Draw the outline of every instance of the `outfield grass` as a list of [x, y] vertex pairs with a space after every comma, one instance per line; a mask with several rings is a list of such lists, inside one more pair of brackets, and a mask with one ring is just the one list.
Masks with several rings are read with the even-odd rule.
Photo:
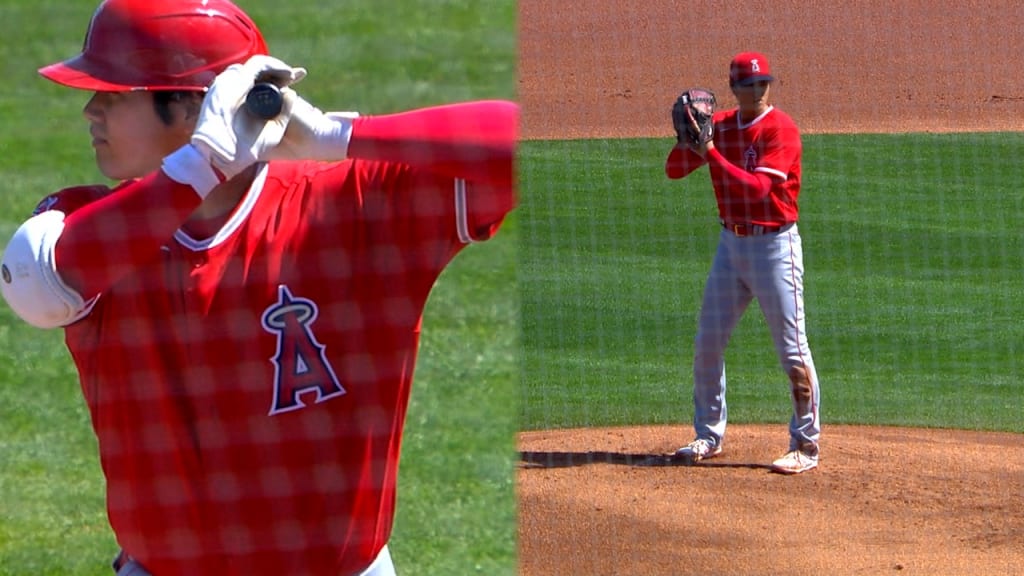
[[[1024, 352], [1024, 234], [1024, 201], [1019, 188], [1024, 170], [1016, 158], [1024, 142], [1023, 134], [976, 135], [805, 136], [800, 227], [804, 242], [807, 328], [822, 389], [822, 422], [957, 428], [1024, 432], [1024, 385], [1020, 358]], [[718, 240], [717, 214], [706, 167], [681, 182], [666, 179], [663, 165], [672, 142], [660, 139], [527, 142], [521, 148], [519, 280], [522, 300], [523, 376], [522, 429], [653, 423], [689, 423], [692, 418], [692, 344], [704, 282]], [[731, 423], [785, 423], [790, 415], [788, 383], [778, 364], [761, 312], [754, 303], [743, 318], [726, 353]]]
[[[513, 574], [515, 570], [515, 503], [512, 479], [518, 394], [518, 308], [515, 267], [516, 214], [511, 215], [498, 238], [465, 251], [441, 277], [425, 313], [419, 361], [405, 435], [392, 554], [402, 576], [445, 574]], [[374, 2], [369, 0], [324, 3], [240, 0], [262, 29], [274, 54], [310, 72], [298, 89], [322, 108], [382, 113], [472, 98], [510, 98], [514, 95], [515, 3], [507, 0]], [[105, 575], [116, 546], [104, 515], [103, 484], [88, 418], [60, 332], [37, 331], [18, 322], [4, 304], [0, 309], [0, 575]], [[37, 77], [35, 67], [69, 56], [81, 48], [83, 33], [97, 2], [56, 2], [52, 0], [9, 0], [0, 7], [0, 59], [6, 63], [7, 83], [0, 95], [0, 182], [0, 238], [7, 239], [41, 196], [68, 185], [104, 181], [93, 164], [87, 128], [80, 111], [89, 94], [55, 86]]]

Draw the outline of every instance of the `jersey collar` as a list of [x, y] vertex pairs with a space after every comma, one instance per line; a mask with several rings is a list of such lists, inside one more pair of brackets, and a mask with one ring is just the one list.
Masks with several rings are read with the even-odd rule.
[[180, 228], [174, 234], [175, 241], [185, 248], [195, 252], [206, 250], [218, 245], [230, 237], [235, 231], [239, 229], [251, 213], [263, 189], [268, 174], [268, 164], [262, 162], [251, 185], [232, 215], [216, 234], [206, 239], [197, 239], [192, 237]]
[[765, 111], [757, 117], [748, 123], [742, 123], [741, 116], [737, 110], [736, 116], [738, 129], [744, 129], [754, 125], [758, 123], [770, 113], [774, 110], [774, 105], [769, 105]]

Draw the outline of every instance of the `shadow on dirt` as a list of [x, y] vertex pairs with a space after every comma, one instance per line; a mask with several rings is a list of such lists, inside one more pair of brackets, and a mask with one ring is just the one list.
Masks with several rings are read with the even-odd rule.
[[607, 464], [644, 467], [690, 466], [712, 468], [727, 468], [770, 469], [770, 465], [749, 463], [705, 461], [698, 464], [692, 464], [680, 457], [674, 455], [608, 452], [602, 451], [578, 452], [520, 451], [520, 460], [526, 468], [564, 468], [594, 464]]

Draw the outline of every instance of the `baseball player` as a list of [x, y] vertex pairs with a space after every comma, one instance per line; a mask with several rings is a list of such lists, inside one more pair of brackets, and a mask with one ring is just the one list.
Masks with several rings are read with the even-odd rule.
[[[9, 241], [2, 260], [2, 296], [23, 320], [42, 329], [62, 328], [88, 405], [106, 481], [108, 518], [121, 549], [113, 566], [118, 575], [393, 575], [387, 544], [392, 530], [400, 446], [425, 302], [437, 277], [465, 245], [492, 237], [514, 205], [513, 162], [519, 111], [515, 103], [499, 100], [465, 102], [376, 116], [320, 112], [292, 88], [307, 72], [271, 57], [254, 21], [228, 0], [104, 0], [92, 17], [81, 54], [39, 70], [55, 83], [94, 92], [84, 108], [99, 170], [121, 184], [70, 187], [45, 197]], [[271, 79], [285, 95], [282, 114], [269, 122], [247, 113], [241, 104], [256, 80]]]
[[774, 471], [794, 475], [817, 467], [819, 455], [819, 385], [806, 335], [803, 295], [803, 265], [801, 241], [797, 226], [801, 171], [801, 142], [798, 129], [790, 117], [768, 103], [773, 79], [766, 55], [754, 52], [738, 53], [730, 63], [730, 87], [739, 107], [713, 114], [713, 138], [697, 144], [680, 134], [679, 143], [670, 151], [665, 168], [668, 178], [682, 179], [704, 164], [708, 164], [722, 226], [718, 247], [706, 282], [695, 343], [694, 372], [695, 440], [677, 451], [676, 455], [692, 464], [721, 454], [727, 419], [724, 351], [737, 323], [752, 300], [757, 299], [769, 327], [779, 360], [790, 381], [794, 412], [789, 427], [789, 450], [770, 465]]

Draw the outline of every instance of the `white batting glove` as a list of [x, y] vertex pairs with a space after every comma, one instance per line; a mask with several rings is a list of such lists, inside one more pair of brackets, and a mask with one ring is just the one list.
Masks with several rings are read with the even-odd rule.
[[258, 158], [262, 161], [275, 160], [309, 160], [336, 161], [345, 159], [352, 132], [353, 120], [359, 116], [358, 112], [323, 112], [299, 96], [294, 90], [287, 88], [282, 91], [285, 107], [290, 109], [290, 117], [283, 135], [276, 146], [264, 149]]
[[257, 80], [268, 81], [284, 88], [300, 81], [307, 75], [304, 68], [294, 68], [271, 56], [256, 55], [243, 64], [234, 64], [217, 76], [203, 101], [196, 127], [191, 138], [191, 144], [218, 170], [228, 179], [236, 175], [257, 161], [265, 152], [278, 144], [283, 136], [290, 117], [290, 104], [285, 100], [281, 115], [271, 120], [263, 120], [244, 111], [245, 98]]

